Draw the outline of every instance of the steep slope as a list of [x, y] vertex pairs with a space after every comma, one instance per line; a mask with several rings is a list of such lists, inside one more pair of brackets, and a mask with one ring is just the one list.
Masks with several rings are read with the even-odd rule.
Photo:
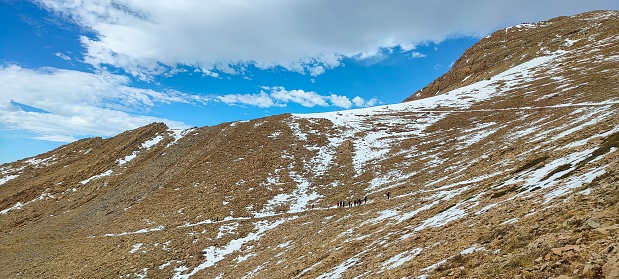
[[[588, 49], [591, 42], [596, 41], [602, 48], [587, 54], [582, 53], [582, 58], [595, 62], [598, 53], [602, 52], [607, 56], [614, 56], [614, 49], [604, 42], [612, 44], [614, 36], [619, 30], [614, 21], [614, 13], [598, 12], [593, 12], [570, 17], [565, 16], [537, 23], [525, 23], [495, 32], [467, 50], [454, 64], [451, 70], [422, 89], [416, 92], [404, 101], [420, 99], [443, 93], [490, 78], [513, 67], [536, 58], [568, 51], [573, 53], [583, 49]], [[600, 82], [606, 85], [606, 75], [602, 75], [593, 80], [587, 80], [587, 82]], [[578, 71], [568, 65], [558, 65], [562, 71]], [[601, 98], [609, 97], [602, 94]], [[594, 16], [595, 22], [591, 23]]]
[[[182, 131], [170, 130], [162, 124], [153, 124], [107, 139], [85, 139], [36, 157], [0, 166], [0, 277], [231, 278], [431, 278], [448, 277], [485, 278], [547, 278], [562, 275], [583, 278], [615, 278], [619, 273], [619, 172], [619, 23], [619, 12], [600, 11], [497, 31], [468, 50], [450, 72], [401, 104], [330, 113], [306, 115], [284, 115]], [[353, 200], [362, 200], [360, 205], [348, 206]]]

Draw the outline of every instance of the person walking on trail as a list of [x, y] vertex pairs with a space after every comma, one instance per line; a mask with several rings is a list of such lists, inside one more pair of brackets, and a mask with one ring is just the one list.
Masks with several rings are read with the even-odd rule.
[[364, 199], [364, 204], [368, 203], [367, 202], [367, 196], [365, 196]]
[[387, 192], [386, 195], [389, 201], [390, 197], [390, 192]]

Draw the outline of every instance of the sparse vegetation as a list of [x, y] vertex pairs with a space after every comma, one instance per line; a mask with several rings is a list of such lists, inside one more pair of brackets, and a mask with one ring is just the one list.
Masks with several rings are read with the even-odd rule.
[[575, 168], [571, 171], [560, 177], [560, 179], [566, 178], [572, 175], [581, 168], [588, 163], [602, 155], [607, 153], [614, 147], [619, 149], [619, 132], [616, 132], [604, 140], [600, 145], [590, 156], [576, 164]]
[[541, 156], [543, 157], [538, 157], [534, 159], [528, 161], [523, 165], [514, 171], [513, 170], [512, 174], [516, 174], [526, 170], [530, 169], [539, 165], [545, 162], [549, 157], [550, 156]]
[[496, 192], [495, 193], [491, 195], [491, 199], [494, 199], [499, 198], [509, 193], [515, 192], [520, 188], [517, 186], [512, 186], [510, 187], [509, 187], [500, 191]]
[[540, 180], [543, 181], [544, 181], [551, 177], [555, 174], [569, 169], [573, 166], [570, 164], [563, 164], [565, 165], [561, 165], [550, 172]]

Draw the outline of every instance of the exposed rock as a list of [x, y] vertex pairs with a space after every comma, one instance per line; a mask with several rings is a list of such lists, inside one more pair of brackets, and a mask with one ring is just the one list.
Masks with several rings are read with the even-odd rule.
[[564, 252], [572, 250], [577, 252], [580, 251], [580, 246], [578, 245], [566, 245], [568, 246], [553, 248], [551, 250], [552, 252], [557, 255], [561, 255]]

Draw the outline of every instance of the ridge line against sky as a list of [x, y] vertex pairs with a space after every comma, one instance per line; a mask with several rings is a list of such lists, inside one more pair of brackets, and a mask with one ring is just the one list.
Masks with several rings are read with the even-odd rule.
[[253, 1], [151, 0], [0, 0], [0, 83], [0, 163], [10, 162], [50, 150], [62, 144], [86, 137], [99, 136], [108, 137], [158, 120], [173, 128], [212, 125], [228, 121], [245, 120], [276, 114], [322, 112], [400, 102], [447, 71], [465, 49], [495, 30], [524, 22], [532, 22], [599, 9], [619, 9], [618, 1], [602, 0], [497, 1], [483, 0], [466, 1], [352, 0]]

